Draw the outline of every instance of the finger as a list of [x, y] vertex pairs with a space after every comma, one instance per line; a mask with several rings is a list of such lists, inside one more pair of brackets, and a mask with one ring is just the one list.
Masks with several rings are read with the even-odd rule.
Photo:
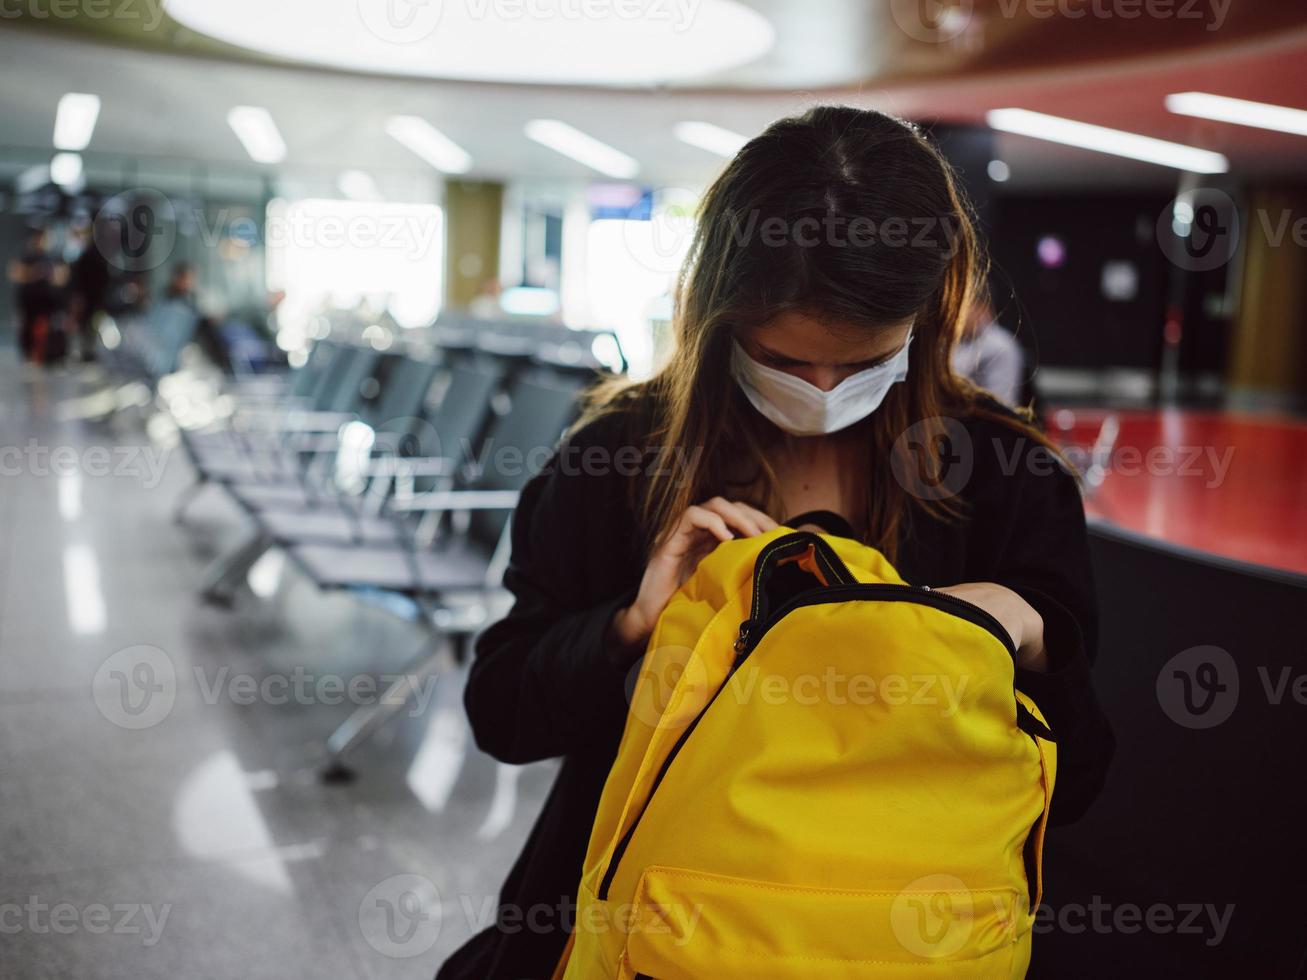
[[[733, 535], [722, 515], [706, 508], [699, 506], [692, 506], [687, 509], [683, 520], [687, 533], [696, 530], [707, 531], [713, 534], [721, 541], [728, 541], [733, 539]], [[687, 536], [686, 545], [690, 543]]]
[[720, 515], [728, 524], [740, 531], [743, 536], [748, 537], [755, 536], [762, 533], [762, 529], [751, 514], [740, 506], [721, 497], [714, 497], [700, 506]]
[[760, 530], [760, 533], [772, 530], [779, 526], [778, 522], [765, 512], [744, 501], [728, 501], [729, 505], [750, 518]]
[[763, 532], [773, 530], [780, 526], [778, 522], [764, 512], [742, 501], [736, 501], [736, 506], [751, 514], [756, 522]]

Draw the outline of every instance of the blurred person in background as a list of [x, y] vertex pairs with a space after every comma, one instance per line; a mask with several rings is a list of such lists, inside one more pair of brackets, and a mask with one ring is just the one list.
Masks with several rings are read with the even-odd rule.
[[85, 225], [74, 232], [76, 242], [80, 247], [80, 253], [72, 262], [70, 276], [70, 327], [77, 335], [81, 357], [85, 360], [92, 360], [99, 316], [106, 311], [112, 279], [110, 265], [95, 241], [91, 225]]
[[197, 273], [193, 263], [183, 261], [176, 264], [172, 269], [162, 297], [163, 302], [181, 303], [190, 308], [198, 317], [195, 328], [194, 340], [209, 361], [228, 374], [232, 374], [232, 361], [220, 326], [225, 317], [224, 304], [221, 297], [211, 292], [205, 292], [205, 302], [202, 309], [198, 294], [199, 286]]
[[197, 279], [194, 267], [190, 262], [180, 262], [175, 265], [171, 271], [169, 279], [165, 287], [163, 298], [168, 301], [181, 301], [193, 307], [196, 305], [195, 294]]
[[40, 363], [55, 363], [63, 359], [67, 342], [63, 321], [67, 301], [66, 288], [69, 277], [68, 267], [51, 252], [49, 233], [43, 227], [29, 230], [21, 256], [9, 264], [8, 277], [14, 285], [20, 350], [24, 360]]
[[977, 301], [954, 350], [952, 361], [954, 371], [988, 392], [1005, 405], [1015, 407], [1024, 403], [1022, 394], [1025, 371], [1025, 354], [1015, 337], [998, 323], [992, 303], [988, 297], [982, 296]]

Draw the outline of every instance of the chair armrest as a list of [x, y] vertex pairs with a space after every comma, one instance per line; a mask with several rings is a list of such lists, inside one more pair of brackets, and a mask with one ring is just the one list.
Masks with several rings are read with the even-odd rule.
[[277, 374], [238, 376], [226, 386], [225, 391], [229, 394], [241, 398], [261, 399], [288, 398], [289, 380], [286, 376]]
[[319, 454], [317, 453], [335, 453], [341, 449], [341, 440], [335, 431], [329, 432], [317, 432], [307, 431], [283, 433], [280, 447], [293, 452]]
[[284, 432], [305, 432], [334, 433], [342, 426], [356, 420], [357, 416], [352, 413], [316, 411], [283, 407], [279, 409], [257, 410], [253, 412], [237, 411], [241, 421], [249, 428]]
[[368, 461], [363, 468], [363, 472], [369, 476], [423, 477], [446, 476], [456, 472], [457, 466], [454, 460], [444, 457], [401, 457], [386, 455]]
[[340, 438], [334, 433], [304, 432], [275, 433], [258, 431], [238, 430], [232, 437], [230, 450], [251, 456], [284, 457], [290, 454], [330, 454], [338, 452], [341, 447]]
[[335, 412], [292, 410], [286, 414], [278, 425], [283, 431], [333, 433], [344, 425], [357, 420], [357, 415], [346, 412]]
[[251, 417], [268, 416], [281, 416], [293, 411], [312, 411], [312, 402], [307, 396], [293, 395], [287, 392], [232, 390], [224, 390], [223, 395], [232, 399], [235, 409], [234, 414]]
[[470, 510], [510, 510], [517, 506], [519, 495], [519, 491], [477, 491], [433, 491], [420, 494], [404, 500], [396, 500], [391, 503], [391, 509], [399, 511]]

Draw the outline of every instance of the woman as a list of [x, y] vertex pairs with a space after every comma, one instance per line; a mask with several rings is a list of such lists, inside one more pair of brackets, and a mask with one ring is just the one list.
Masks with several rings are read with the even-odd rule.
[[1113, 746], [1088, 679], [1096, 619], [1082, 507], [1075, 478], [1058, 465], [1038, 431], [950, 372], [950, 356], [981, 277], [974, 233], [946, 162], [912, 127], [886, 115], [845, 107], [821, 107], [774, 124], [742, 149], [706, 194], [694, 245], [679, 283], [675, 353], [653, 380], [600, 392], [590, 412], [523, 494], [512, 527], [512, 557], [505, 581], [517, 599], [511, 613], [481, 636], [465, 699], [477, 743], [497, 759], [517, 764], [561, 755], [562, 769], [523, 852], [503, 888], [497, 923], [464, 946], [441, 970], [440, 978], [548, 978], [566, 942], [583, 855], [604, 781], [618, 746], [627, 707], [625, 686], [664, 605], [717, 541], [761, 533], [810, 511], [832, 512], [853, 535], [885, 552], [908, 582], [946, 589], [989, 609], [1008, 629], [1019, 652], [1019, 687], [1036, 699], [1059, 738], [1059, 778], [1052, 820], [1076, 818], [1096, 793]]

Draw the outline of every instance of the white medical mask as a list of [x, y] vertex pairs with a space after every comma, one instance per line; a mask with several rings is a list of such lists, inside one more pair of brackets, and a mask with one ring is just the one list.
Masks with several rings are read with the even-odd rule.
[[883, 363], [850, 375], [829, 391], [825, 391], [791, 374], [762, 364], [753, 359], [737, 341], [733, 340], [731, 368], [733, 376], [755, 409], [783, 430], [793, 435], [808, 436], [837, 432], [865, 418], [879, 407], [892, 386], [907, 377], [911, 331], [902, 348]]

